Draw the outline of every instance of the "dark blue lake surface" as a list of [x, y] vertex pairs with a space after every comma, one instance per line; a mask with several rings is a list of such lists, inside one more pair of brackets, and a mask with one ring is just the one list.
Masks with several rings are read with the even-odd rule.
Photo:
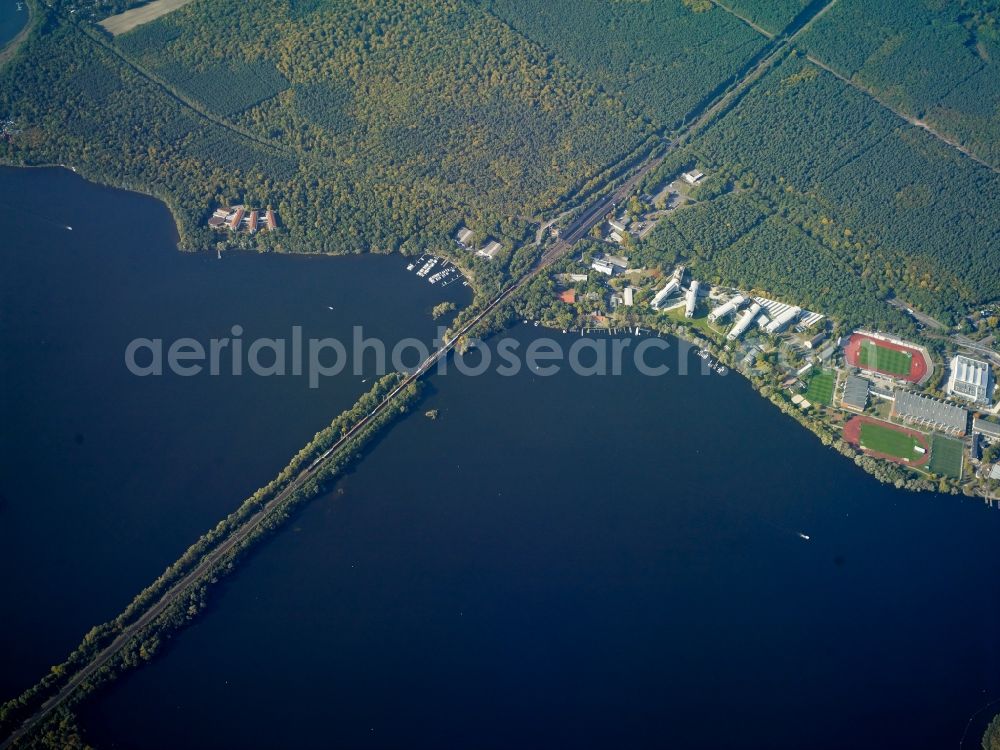
[[28, 12], [26, 2], [14, 0], [0, 0], [0, 49], [16, 36], [28, 21]]
[[[230, 580], [206, 617], [176, 640], [166, 656], [103, 693], [85, 711], [88, 736], [103, 747], [417, 747], [936, 748], [956, 746], [970, 714], [1000, 694], [999, 603], [996, 579], [1000, 512], [958, 498], [907, 494], [883, 487], [782, 416], [738, 377], [669, 376], [653, 380], [628, 369], [622, 377], [437, 377], [427, 407], [441, 410], [436, 422], [417, 413], [392, 429], [333, 494], [311, 505]], [[539, 330], [520, 326], [516, 338], [528, 343]]]
[[[85, 736], [99, 748], [449, 747], [934, 748], [957, 746], [970, 716], [1000, 695], [999, 512], [960, 498], [904, 493], [882, 486], [783, 416], [736, 376], [671, 375], [649, 379], [628, 366], [620, 377], [435, 375], [425, 402], [373, 445], [359, 466], [264, 545], [214, 594], [209, 610], [155, 661], [93, 697], [81, 708]], [[4, 454], [20, 450], [3, 480], [20, 488], [0, 513], [38, 534], [3, 539], [5, 574], [28, 568], [26, 582], [5, 580], [5, 599], [34, 614], [35, 629], [4, 621], [4, 658], [50, 661], [56, 632], [72, 636], [79, 606], [104, 615], [154, 575], [167, 558], [283, 463], [289, 451], [362, 388], [353, 380], [332, 388], [324, 409], [289, 394], [283, 410], [269, 402], [295, 383], [235, 398], [231, 385], [199, 397], [200, 380], [113, 382], [104, 394], [75, 390], [69, 377], [35, 376], [48, 397], [4, 407], [22, 416], [20, 439], [5, 439]], [[316, 274], [337, 273], [353, 261], [247, 257], [242, 306], [215, 308], [200, 271], [172, 276], [163, 269], [175, 261], [224, 268], [230, 261], [167, 254], [169, 218], [126, 228], [164, 252], [124, 253], [96, 242], [72, 274], [39, 274], [32, 294], [92, 331], [155, 307], [169, 307], [168, 321], [201, 300], [186, 322], [224, 330], [249, 308], [262, 308], [255, 329], [288, 325], [278, 310], [324, 300]], [[343, 300], [368, 312], [387, 285], [413, 283], [394, 259], [383, 274], [352, 276], [365, 294]], [[97, 459], [112, 478], [122, 469], [138, 505], [104, 499], [80, 468]], [[120, 286], [140, 285], [105, 315], [78, 305]], [[36, 337], [50, 311], [44, 307], [3, 330], [5, 356], [17, 329]], [[153, 409], [171, 436], [165, 462], [155, 465], [144, 454], [165, 451], [148, 416]], [[139, 210], [151, 202], [109, 190], [107, 209]], [[104, 406], [118, 414], [105, 429], [132, 440], [92, 439]], [[45, 513], [19, 498], [41, 482], [52, 510]], [[114, 445], [125, 457], [73, 456], [93, 443]], [[47, 449], [77, 472], [72, 481], [45, 463]], [[184, 415], [165, 414], [147, 389], [170, 390], [170, 406]], [[199, 502], [158, 489], [161, 482], [199, 492]], [[523, 346], [543, 332], [521, 325], [511, 332]], [[976, 746], [986, 712], [974, 724], [967, 748]], [[286, 261], [314, 273], [281, 275]], [[281, 307], [263, 300], [288, 293]], [[71, 606], [46, 600], [70, 596]], [[69, 423], [60, 414], [83, 410]]]
[[443, 290], [406, 273], [402, 257], [307, 258], [282, 256], [186, 254], [177, 251], [172, 219], [163, 204], [145, 197], [88, 184], [67, 170], [0, 170], [0, 211], [5, 219], [0, 261], [0, 592], [5, 609], [0, 628], [0, 693], [6, 698], [27, 687], [67, 655], [90, 627], [111, 617], [205, 531], [282, 468], [298, 449], [373, 383], [347, 372], [311, 391], [305, 377], [135, 377], [126, 370], [124, 352], [134, 337], [207, 340], [229, 336], [233, 325], [242, 326], [246, 343], [259, 336], [289, 338], [293, 324], [302, 326], [304, 338], [333, 336], [350, 345], [354, 326], [390, 343], [410, 334], [429, 340], [436, 329], [429, 308], [445, 299], [465, 304], [472, 296], [459, 282]]

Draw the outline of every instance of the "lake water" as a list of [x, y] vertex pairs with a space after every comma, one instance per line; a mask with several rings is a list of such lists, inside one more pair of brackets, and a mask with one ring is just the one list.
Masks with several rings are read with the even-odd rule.
[[28, 21], [28, 12], [26, 3], [15, 0], [0, 0], [0, 49], [16, 36]]
[[[774, 409], [737, 376], [642, 376], [628, 365], [619, 377], [434, 375], [425, 404], [382, 436], [331, 493], [305, 507], [218, 589], [207, 612], [153, 662], [90, 698], [80, 713], [87, 740], [101, 748], [446, 747], [955, 748], [971, 715], [1000, 696], [999, 512], [961, 498], [903, 493], [879, 484]], [[19, 385], [46, 393], [4, 408], [24, 413], [15, 439], [5, 440], [7, 502], [2, 513], [4, 572], [27, 568], [28, 583], [5, 581], [5, 600], [22, 603], [5, 629], [4, 648], [16, 660], [49, 660], [57, 638], [19, 624], [31, 611], [37, 629], [78, 636], [81, 606], [95, 622], [148, 580], [168, 558], [281, 464], [307, 433], [361, 390], [356, 381], [329, 384], [329, 405], [304, 417], [293, 392], [282, 409], [267, 402], [294, 385], [267, 382], [274, 392], [234, 395], [234, 384], [199, 397], [197, 378], [164, 382], [120, 377], [102, 391], [87, 370], [91, 358], [62, 343], [54, 354], [74, 354], [68, 374], [54, 377], [35, 363], [35, 380]], [[25, 275], [33, 294], [7, 284], [4, 293], [45, 302], [4, 330], [5, 353], [36, 352], [5, 343], [18, 334], [48, 340], [54, 304], [79, 332], [121, 328], [102, 349], [119, 356], [123, 339], [150, 327], [148, 308], [170, 307], [157, 318], [166, 333], [206, 320], [206, 333], [258, 312], [253, 328], [267, 331], [325, 303], [323, 292], [352, 261], [257, 257], [210, 259], [169, 253], [169, 217], [147, 199], [90, 187], [59, 173], [16, 173], [15, 197], [31, 203], [30, 181], [59, 180], [121, 219], [124, 236], [152, 237], [144, 252], [94, 243], [69, 271]], [[350, 277], [365, 293], [343, 301], [372, 316], [382, 309], [371, 297], [414, 282], [390, 259], [384, 272]], [[243, 293], [215, 291], [240, 265], [246, 263]], [[27, 247], [38, 253], [67, 238], [53, 230]], [[519, 325], [512, 334], [524, 347], [542, 331]], [[439, 301], [420, 283], [413, 309]], [[967, 747], [975, 747], [988, 711], [974, 722]], [[95, 460], [104, 468], [89, 485], [85, 467]], [[95, 210], [57, 220], [75, 227]], [[130, 225], [130, 209], [145, 214], [148, 222]], [[124, 453], [96, 456], [95, 443]], [[6, 531], [15, 522], [34, 536]], [[117, 222], [93, 220], [106, 233]]]
[[0, 251], [0, 540], [0, 601], [5, 602], [0, 649], [0, 695], [13, 696], [65, 657], [90, 627], [111, 617], [205, 531], [276, 473], [300, 447], [371, 385], [372, 379], [345, 373], [311, 390], [305, 377], [135, 377], [125, 368], [124, 351], [134, 337], [207, 340], [231, 335], [232, 325], [242, 326], [246, 343], [259, 336], [289, 338], [292, 325], [302, 325], [304, 338], [332, 336], [350, 344], [353, 325], [363, 325], [365, 335], [392, 342], [411, 334], [429, 341], [436, 329], [429, 308], [444, 300], [467, 304], [472, 294], [458, 282], [442, 290], [406, 272], [402, 257], [309, 258], [284, 256], [184, 254], [177, 251], [172, 219], [163, 204], [143, 196], [92, 186], [67, 170], [0, 170], [0, 206], [5, 226]]

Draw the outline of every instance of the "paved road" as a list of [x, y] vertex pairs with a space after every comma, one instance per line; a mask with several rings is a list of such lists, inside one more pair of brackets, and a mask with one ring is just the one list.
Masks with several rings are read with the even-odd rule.
[[972, 351], [988, 358], [1000, 366], [1000, 354], [991, 347], [993, 339], [985, 339], [978, 343], [962, 333], [949, 332], [948, 326], [929, 315], [912, 308], [902, 301], [897, 299], [892, 299], [888, 301], [890, 305], [905, 312], [927, 328], [931, 329], [931, 334], [942, 339], [950, 339], [957, 347]]

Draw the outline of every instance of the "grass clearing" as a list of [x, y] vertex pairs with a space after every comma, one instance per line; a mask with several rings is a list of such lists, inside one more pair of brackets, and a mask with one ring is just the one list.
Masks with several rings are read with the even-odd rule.
[[907, 376], [911, 371], [912, 357], [910, 353], [884, 347], [866, 339], [861, 344], [859, 355], [859, 362], [864, 367], [899, 376]]
[[929, 468], [933, 473], [957, 479], [961, 479], [963, 468], [964, 442], [934, 432], [931, 436], [931, 455], [929, 463]]

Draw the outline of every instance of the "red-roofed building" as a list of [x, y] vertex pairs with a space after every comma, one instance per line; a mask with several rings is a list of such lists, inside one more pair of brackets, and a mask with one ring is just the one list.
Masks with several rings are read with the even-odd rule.
[[234, 231], [238, 231], [246, 210], [242, 207], [237, 207], [228, 222], [229, 228]]

